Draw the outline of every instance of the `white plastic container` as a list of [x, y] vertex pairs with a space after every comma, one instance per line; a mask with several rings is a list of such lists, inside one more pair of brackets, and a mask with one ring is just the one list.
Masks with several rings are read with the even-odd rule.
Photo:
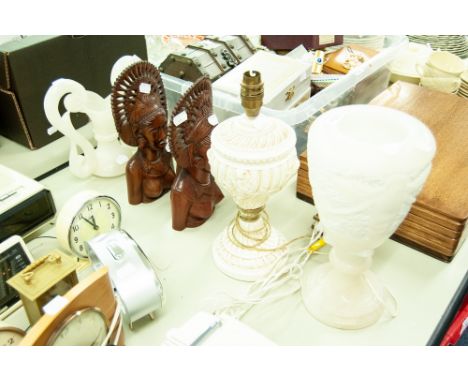
[[213, 83], [213, 90], [230, 95], [234, 98], [238, 97], [244, 72], [253, 70], [261, 73], [262, 80], [264, 84], [264, 90], [263, 105], [269, 108], [283, 111], [292, 109], [302, 102], [310, 98], [311, 90], [311, 83], [312, 61], [306, 62], [285, 56], [277, 55], [271, 52], [259, 51], [252, 56], [225, 74]]
[[[408, 40], [406, 36], [394, 35], [387, 35], [385, 39], [384, 49], [371, 59], [352, 70], [344, 77], [296, 107], [288, 110], [274, 110], [266, 107], [262, 107], [262, 113], [282, 120], [294, 128], [297, 135], [297, 142], [296, 147], [299, 154], [306, 149], [308, 128], [317, 117], [325, 111], [338, 106], [353, 104], [366, 104], [381, 92], [387, 88], [390, 76], [389, 64], [395, 59], [400, 51], [407, 46]], [[213, 101], [214, 111], [219, 121], [222, 121], [229, 117], [242, 114], [243, 110], [240, 101], [240, 83], [239, 85], [239, 96], [237, 97], [217, 91], [213, 91]], [[163, 74], [161, 74], [164, 83], [170, 111], [182, 94], [190, 87], [193, 83]]]

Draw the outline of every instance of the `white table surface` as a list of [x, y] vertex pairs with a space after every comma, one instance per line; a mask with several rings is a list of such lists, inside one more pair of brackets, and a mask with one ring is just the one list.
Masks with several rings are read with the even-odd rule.
[[[155, 321], [144, 318], [136, 323], [133, 332], [126, 326], [126, 344], [131, 345], [158, 345], [162, 343], [168, 330], [180, 326], [199, 310], [213, 307], [213, 298], [219, 291], [238, 295], [247, 288], [248, 283], [234, 280], [226, 276], [215, 267], [211, 253], [212, 244], [217, 234], [233, 219], [236, 209], [231, 198], [225, 198], [217, 207], [213, 216], [201, 227], [180, 232], [172, 230], [169, 194], [150, 204], [132, 206], [127, 203], [125, 176], [106, 179], [93, 177], [85, 180], [75, 178], [67, 168], [41, 181], [52, 191], [58, 209], [72, 194], [85, 189], [94, 189], [113, 197], [121, 204], [123, 217], [122, 228], [128, 231], [140, 245], [158, 269], [158, 274], [164, 288], [166, 303]], [[426, 344], [468, 268], [468, 244], [464, 245], [450, 265], [388, 239], [376, 252], [372, 269], [386, 284], [399, 301], [400, 313], [394, 320], [386, 317], [373, 326], [362, 330], [347, 331], [330, 328], [316, 321], [306, 310], [298, 293], [275, 303], [255, 307], [243, 317], [244, 322], [279, 345], [422, 345]], [[295, 181], [271, 198], [267, 206], [272, 224], [291, 239], [307, 232], [312, 221], [315, 207], [295, 198]], [[326, 255], [316, 255], [307, 266], [326, 261]]]
[[[0, 163], [31, 178], [36, 178], [46, 173], [55, 168], [68, 162], [70, 147], [70, 140], [57, 132], [59, 138], [43, 147], [35, 150], [32, 150], [0, 135]], [[78, 130], [86, 139], [90, 140], [94, 145], [93, 132], [89, 123]]]
[[[205, 301], [219, 292], [227, 292], [238, 296], [249, 284], [228, 278], [215, 267], [211, 255], [211, 246], [216, 236], [230, 221], [234, 216], [236, 208], [231, 199], [226, 198], [218, 205], [214, 214], [203, 226], [178, 232], [172, 230], [169, 194], [151, 204], [132, 206], [127, 203], [125, 176], [108, 179], [92, 177], [85, 180], [74, 177], [66, 168], [41, 182], [52, 191], [58, 209], [77, 191], [90, 188], [112, 195], [120, 204], [123, 212], [123, 228], [133, 236], [158, 268], [158, 275], [163, 284], [166, 302], [164, 308], [155, 321], [143, 319], [136, 323], [133, 332], [126, 328], [126, 344], [131, 345], [157, 345], [161, 343], [168, 329], [180, 326], [199, 310], [213, 305]], [[400, 309], [399, 315], [393, 319], [384, 318], [372, 327], [355, 331], [346, 331], [330, 328], [320, 323], [310, 316], [302, 303], [300, 293], [272, 304], [254, 307], [244, 318], [244, 322], [280, 345], [422, 345], [426, 344], [468, 268], [468, 239], [450, 265], [388, 239], [376, 252], [372, 269], [389, 288], [398, 300]], [[32, 151], [0, 135], [0, 162], [32, 178], [40, 176], [68, 161], [69, 141], [63, 137], [40, 149]], [[315, 208], [295, 197], [295, 182], [270, 199], [267, 208], [272, 224], [290, 238], [300, 236], [308, 231]], [[310, 260], [307, 267], [326, 260], [326, 256], [319, 255]], [[26, 322], [25, 313], [20, 311], [11, 316], [16, 320]], [[93, 133], [89, 125], [79, 129], [89, 139]]]

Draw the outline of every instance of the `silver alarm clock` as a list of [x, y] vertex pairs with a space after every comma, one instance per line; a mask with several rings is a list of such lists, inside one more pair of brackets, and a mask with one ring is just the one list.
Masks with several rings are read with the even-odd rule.
[[149, 260], [142, 250], [125, 230], [113, 230], [85, 242], [85, 246], [87, 254], [91, 260], [95, 269], [104, 266], [108, 267], [111, 280], [121, 303], [124, 317], [132, 330], [134, 322], [147, 315], [154, 319], [156, 312], [162, 308], [163, 298], [163, 288]]

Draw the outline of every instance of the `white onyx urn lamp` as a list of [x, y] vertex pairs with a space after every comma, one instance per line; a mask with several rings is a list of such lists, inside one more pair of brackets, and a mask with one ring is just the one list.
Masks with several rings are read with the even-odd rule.
[[254, 281], [266, 275], [278, 259], [286, 253], [287, 248], [284, 236], [269, 224], [268, 216], [265, 211], [265, 206], [269, 196], [281, 190], [296, 173], [299, 165], [295, 147], [296, 137], [294, 130], [282, 121], [260, 113], [263, 97], [263, 84], [260, 73], [256, 71], [249, 71], [244, 74], [241, 86], [241, 100], [245, 113], [222, 122], [213, 130], [211, 147], [207, 154], [213, 176], [225, 195], [231, 195], [238, 208], [237, 215], [228, 227], [224, 229], [216, 239], [213, 248], [214, 262], [220, 270], [229, 276], [239, 280]]
[[429, 175], [436, 148], [435, 140], [429, 129], [419, 120], [403, 112], [381, 106], [361, 105], [353, 105], [335, 108], [323, 114], [314, 121], [309, 132], [307, 149], [309, 176], [313, 191], [313, 198], [324, 232], [324, 240], [332, 246], [328, 263], [309, 268], [302, 278], [302, 295], [306, 307], [312, 315], [324, 324], [341, 329], [358, 329], [374, 324], [387, 309], [390, 314], [396, 315], [396, 301], [387, 289], [370, 270], [373, 252], [394, 232], [406, 216]]

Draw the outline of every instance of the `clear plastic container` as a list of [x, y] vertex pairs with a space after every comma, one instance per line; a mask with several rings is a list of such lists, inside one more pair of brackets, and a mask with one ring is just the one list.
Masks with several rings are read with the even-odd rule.
[[[299, 154], [306, 149], [308, 127], [321, 113], [334, 107], [351, 104], [365, 104], [388, 87], [390, 75], [389, 65], [403, 48], [407, 46], [408, 40], [406, 36], [394, 35], [387, 35], [385, 39], [384, 49], [371, 59], [352, 70], [340, 80], [329, 86], [296, 107], [288, 110], [275, 110], [265, 107], [261, 108], [263, 113], [280, 119], [296, 129], [297, 141], [296, 147]], [[218, 91], [213, 91], [213, 97], [214, 111], [219, 121], [244, 113], [240, 102], [240, 98]], [[162, 73], [162, 78], [164, 83], [170, 112], [180, 97], [193, 83], [182, 80]]]

